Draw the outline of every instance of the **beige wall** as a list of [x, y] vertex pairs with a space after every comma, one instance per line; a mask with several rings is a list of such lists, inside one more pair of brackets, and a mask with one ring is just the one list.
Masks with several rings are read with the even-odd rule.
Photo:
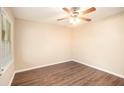
[[16, 40], [15, 48], [16, 54], [15, 52], [16, 60], [16, 69], [17, 71], [34, 67], [41, 66], [49, 64], [52, 64], [60, 62], [65, 62], [71, 60], [71, 48], [70, 44], [71, 36], [71, 32], [68, 28], [60, 26], [49, 24], [45, 24], [34, 22], [22, 20], [17, 19], [16, 22], [16, 31], [15, 36], [16, 36], [15, 40]]
[[10, 62], [5, 70], [5, 71], [2, 75], [1, 77], [0, 75], [0, 85], [10, 85], [14, 74], [14, 24], [15, 20], [11, 11], [9, 10], [11, 9], [5, 8], [4, 8], [6, 11], [9, 17], [9, 21], [10, 20], [12, 24], [11, 33], [11, 40], [12, 48], [11, 46], [12, 50], [12, 60], [9, 60], [12, 62]]
[[75, 28], [73, 35], [73, 41], [74, 39], [73, 48], [73, 59], [74, 59], [82, 63], [84, 63], [104, 69], [124, 76], [124, 13], [120, 13], [120, 14], [109, 17], [105, 19], [100, 20], [100, 21], [88, 23], [79, 27]]

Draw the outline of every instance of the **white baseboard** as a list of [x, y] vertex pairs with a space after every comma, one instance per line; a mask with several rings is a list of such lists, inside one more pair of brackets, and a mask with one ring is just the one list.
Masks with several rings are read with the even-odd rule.
[[8, 86], [11, 86], [12, 83], [15, 75], [15, 72], [14, 72], [9, 82]]
[[40, 68], [45, 67], [52, 65], [53, 65], [66, 62], [72, 61], [77, 62], [90, 67], [97, 69], [110, 74], [117, 76], [124, 79], [124, 75], [121, 75], [111, 71], [97, 67], [83, 62], [78, 60], [76, 60], [72, 59], [74, 60], [69, 60], [55, 63], [44, 65], [33, 67], [25, 69], [17, 70], [16, 69], [15, 73], [14, 73], [12, 78], [11, 81], [11, 83], [13, 79], [15, 74], [17, 73], [26, 71]]
[[18, 70], [15, 71], [15, 73], [23, 72], [26, 71], [36, 69], [49, 66], [52, 65], [53, 65], [66, 62], [73, 61], [71, 60], [66, 60], [68, 61], [63, 61], [50, 64], [42, 65], [29, 68]]
[[110, 74], [117, 76], [124, 79], [124, 75], [121, 75], [111, 71], [104, 69], [100, 68], [96, 66], [91, 65], [78, 60], [73, 59], [74, 62], [77, 62], [84, 65], [97, 69]]

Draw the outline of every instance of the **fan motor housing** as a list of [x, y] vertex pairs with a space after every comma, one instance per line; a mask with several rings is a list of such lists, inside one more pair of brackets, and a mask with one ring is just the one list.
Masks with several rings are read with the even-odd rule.
[[79, 14], [78, 9], [79, 11], [80, 7], [73, 7], [71, 8], [72, 12], [71, 16], [73, 17], [77, 17]]
[[72, 7], [72, 11], [75, 12], [79, 10], [81, 8], [79, 7]]

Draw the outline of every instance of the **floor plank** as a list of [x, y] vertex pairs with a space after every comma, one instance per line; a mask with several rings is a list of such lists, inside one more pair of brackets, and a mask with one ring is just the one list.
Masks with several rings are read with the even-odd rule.
[[76, 62], [70, 61], [72, 62], [67, 62], [54, 65], [37, 69], [32, 70], [19, 73], [16, 74], [13, 81], [12, 85], [15, 86], [84, 86], [82, 85], [89, 86], [123, 86], [124, 84], [124, 79], [118, 77], [104, 72], [87, 66]]

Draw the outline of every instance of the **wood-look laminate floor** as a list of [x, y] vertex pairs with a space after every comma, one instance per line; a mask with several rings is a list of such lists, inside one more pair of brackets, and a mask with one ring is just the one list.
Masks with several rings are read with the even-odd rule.
[[118, 77], [104, 72], [87, 66], [85, 65], [79, 64], [81, 63], [74, 62], [70, 61], [72, 62], [67, 62], [54, 65], [37, 69], [32, 70], [24, 72], [18, 73], [15, 76], [12, 85], [18, 85], [22, 86], [23, 85], [27, 86], [32, 85], [32, 86], [37, 85], [38, 87], [38, 85], [42, 86], [46, 85], [51, 86], [55, 85], [58, 86], [78, 86], [83, 85], [87, 86], [92, 85], [92, 86], [99, 85], [103, 86], [107, 85], [108, 86], [113, 85], [111, 86], [120, 85], [124, 85], [124, 79]]

